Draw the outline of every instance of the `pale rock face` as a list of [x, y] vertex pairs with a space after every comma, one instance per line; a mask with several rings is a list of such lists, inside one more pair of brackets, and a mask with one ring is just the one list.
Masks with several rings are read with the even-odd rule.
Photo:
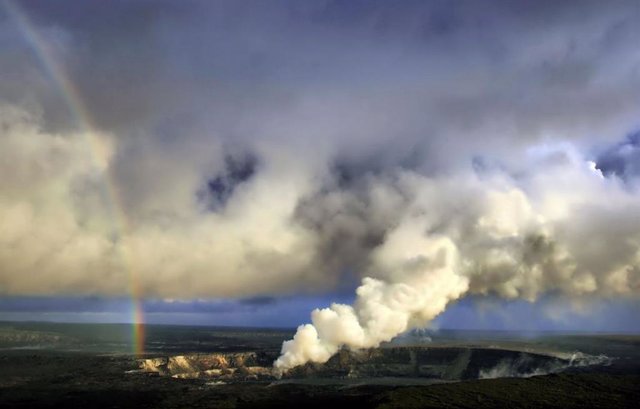
[[154, 358], [150, 359], [146, 359], [139, 361], [139, 365], [140, 369], [144, 372], [157, 372], [163, 375], [167, 373], [167, 366], [169, 359], [167, 358]]
[[[182, 355], [139, 360], [139, 367], [141, 372], [150, 373], [156, 373], [162, 376], [169, 376], [182, 379], [213, 378], [246, 379], [256, 379], [271, 376], [271, 369], [267, 362], [252, 352], [244, 353], [222, 353]], [[258, 366], [261, 361], [266, 366]]]

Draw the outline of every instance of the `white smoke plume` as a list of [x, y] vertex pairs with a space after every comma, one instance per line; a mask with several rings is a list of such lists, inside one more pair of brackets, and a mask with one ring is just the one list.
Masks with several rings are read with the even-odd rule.
[[[617, 179], [607, 179], [589, 163], [571, 152], [553, 151], [533, 154], [530, 163], [525, 165], [531, 173], [512, 178], [501, 172], [487, 172], [484, 177], [432, 179], [409, 174], [400, 175], [396, 183], [410, 191], [409, 202], [402, 211], [403, 216], [387, 234], [383, 243], [372, 252], [370, 269], [378, 278], [364, 278], [353, 306], [334, 304], [327, 308], [314, 310], [311, 315], [312, 324], [300, 326], [293, 340], [283, 343], [282, 356], [273, 364], [279, 373], [307, 362], [325, 362], [342, 347], [357, 348], [375, 347], [411, 329], [425, 327], [451, 303], [468, 293], [495, 294], [508, 298], [523, 298], [534, 300], [542, 293], [557, 291], [571, 296], [636, 295], [640, 292], [640, 221], [627, 219], [627, 213], [640, 214], [640, 199]], [[594, 200], [606, 196], [606, 201]]]
[[[403, 279], [397, 282], [389, 282], [372, 278], [364, 278], [362, 284], [356, 291], [357, 296], [354, 307], [341, 304], [333, 304], [330, 308], [313, 310], [312, 315], [312, 324], [300, 326], [293, 340], [284, 342], [282, 350], [283, 355], [274, 363], [276, 370], [281, 371], [308, 362], [325, 362], [343, 346], [354, 348], [365, 348], [378, 346], [381, 342], [389, 341], [398, 335], [412, 328], [423, 327], [432, 319], [444, 310], [449, 302], [461, 296], [468, 289], [468, 279], [457, 274], [455, 266], [457, 262], [455, 246], [447, 239], [429, 239], [412, 236], [413, 239], [420, 238], [414, 244], [422, 249], [410, 257], [395, 261], [400, 262]], [[390, 247], [407, 243], [393, 243], [399, 239], [389, 238]]]

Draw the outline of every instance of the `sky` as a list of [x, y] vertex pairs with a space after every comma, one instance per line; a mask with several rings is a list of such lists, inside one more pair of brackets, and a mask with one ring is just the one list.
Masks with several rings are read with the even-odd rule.
[[487, 329], [640, 332], [640, 47], [640, 4], [636, 1], [182, 1], [0, 1], [0, 319], [87, 322], [130, 322], [141, 317], [148, 323], [292, 327], [312, 321], [324, 345], [370, 346], [414, 327]]

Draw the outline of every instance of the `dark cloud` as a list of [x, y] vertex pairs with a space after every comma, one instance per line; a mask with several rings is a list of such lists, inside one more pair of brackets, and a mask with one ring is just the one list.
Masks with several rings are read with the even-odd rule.
[[13, 313], [17, 312], [24, 313], [63, 313], [78, 312], [82, 313], [91, 312], [95, 313], [102, 312], [121, 312], [126, 311], [129, 307], [130, 301], [124, 298], [83, 297], [19, 297], [5, 296], [0, 299], [0, 313]]
[[251, 297], [239, 300], [240, 304], [251, 306], [255, 306], [257, 307], [269, 305], [277, 303], [279, 301], [276, 297], [262, 296], [258, 296], [254, 297]]
[[[517, 138], [527, 139], [555, 125], [570, 127], [572, 117], [581, 112], [616, 109], [632, 98], [629, 89], [638, 81], [637, 74], [622, 73], [630, 83], [628, 88], [592, 89], [609, 69], [601, 63], [608, 58], [623, 71], [629, 57], [625, 52], [639, 33], [633, 22], [638, 12], [632, 2], [615, 2], [605, 9], [597, 2], [585, 2], [579, 7], [553, 2], [498, 2], [481, 6], [473, 2], [402, 2], [398, 6], [382, 2], [321, 2], [307, 6], [292, 2], [109, 2], [75, 2], [62, 10], [44, 1], [20, 2], [39, 29], [62, 33], [62, 53], [59, 57], [99, 126], [118, 131], [122, 139], [139, 133], [140, 128], [165, 127], [167, 122], [199, 122], [223, 138], [256, 138], [245, 132], [268, 133], [268, 129], [247, 128], [253, 116], [263, 128], [292, 115], [303, 115], [315, 125], [330, 127], [329, 138], [353, 138], [349, 115], [361, 126], [363, 116], [373, 124], [365, 129], [367, 140], [381, 142], [383, 147], [371, 145], [373, 149], [395, 150], [403, 147], [389, 143], [387, 132], [415, 145], [425, 145], [424, 154], [436, 148], [429, 136], [445, 133], [457, 149], [474, 143], [468, 129], [488, 127], [497, 120], [504, 123], [494, 131], [505, 132], [511, 127], [522, 128]], [[53, 95], [43, 111], [49, 125], [61, 126], [64, 108]], [[28, 59], [28, 45], [17, 41], [11, 45]], [[33, 90], [45, 104], [53, 90]], [[299, 112], [301, 101], [321, 112]], [[339, 105], [350, 104], [348, 112]]]
[[[0, 299], [0, 313], [38, 313], [42, 314], [57, 313], [128, 313], [132, 308], [132, 300], [127, 298], [63, 296], [47, 297], [18, 297], [11, 296]], [[234, 300], [158, 300], [151, 299], [142, 301], [141, 307], [145, 313], [176, 313], [203, 314], [234, 313], [252, 311], [267, 306], [274, 306], [284, 300], [278, 298], [265, 296], [257, 296], [244, 299]]]

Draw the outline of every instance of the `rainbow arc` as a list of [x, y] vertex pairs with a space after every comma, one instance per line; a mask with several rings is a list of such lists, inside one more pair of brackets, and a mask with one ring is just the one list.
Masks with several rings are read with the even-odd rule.
[[[50, 81], [56, 88], [62, 99], [65, 103], [80, 133], [86, 142], [88, 154], [98, 170], [102, 159], [102, 145], [90, 114], [83, 102], [81, 94], [75, 85], [70, 79], [64, 66], [58, 60], [51, 47], [31, 21], [27, 13], [17, 4], [8, 0], [2, 2], [11, 19], [17, 26], [25, 40], [33, 51]], [[117, 187], [107, 165], [103, 173], [104, 175], [102, 186], [107, 203], [108, 210], [114, 225], [116, 239], [114, 245], [121, 258], [123, 268], [127, 271], [130, 280], [129, 285], [131, 304], [131, 312], [133, 351], [136, 355], [142, 355], [144, 351], [144, 318], [142, 304], [142, 293], [130, 245], [128, 245], [128, 234], [131, 230], [118, 193]]]

